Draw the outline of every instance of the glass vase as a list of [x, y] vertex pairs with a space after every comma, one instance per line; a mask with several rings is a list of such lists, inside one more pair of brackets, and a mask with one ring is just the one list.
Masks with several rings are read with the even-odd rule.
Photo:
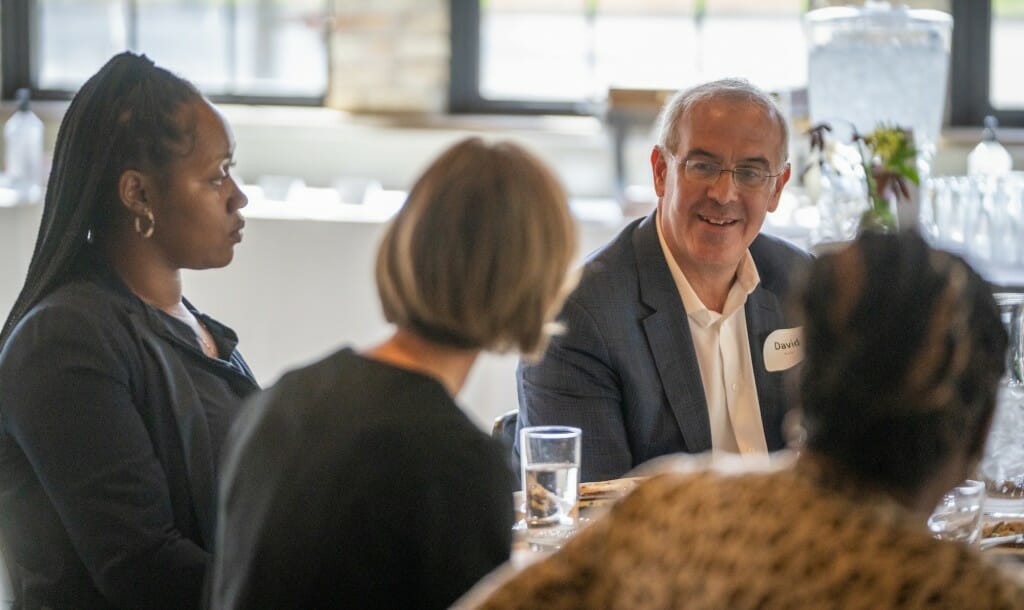
[[873, 201], [872, 205], [861, 215], [857, 232], [872, 231], [877, 232], [890, 233], [898, 231], [899, 226], [896, 206], [897, 202], [891, 199], [883, 199], [881, 198]]
[[854, 165], [847, 164], [841, 172], [827, 164], [817, 169], [815, 194], [814, 200], [819, 212], [819, 222], [812, 235], [812, 243], [847, 242], [854, 239], [858, 233], [861, 219], [867, 209], [867, 192], [862, 169]]

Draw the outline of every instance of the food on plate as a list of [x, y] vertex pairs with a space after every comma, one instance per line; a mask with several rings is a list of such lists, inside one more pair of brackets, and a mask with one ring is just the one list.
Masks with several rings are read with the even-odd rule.
[[1024, 521], [1017, 520], [1013, 521], [1000, 521], [983, 526], [983, 537], [986, 538], [1019, 534], [1024, 533]]
[[642, 481], [644, 477], [632, 477], [603, 481], [580, 483], [579, 488], [579, 507], [584, 508], [598, 506], [611, 503], [627, 494]]

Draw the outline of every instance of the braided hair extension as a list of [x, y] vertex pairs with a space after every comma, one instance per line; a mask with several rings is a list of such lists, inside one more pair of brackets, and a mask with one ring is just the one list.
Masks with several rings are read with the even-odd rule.
[[158, 175], [177, 156], [187, 152], [193, 137], [193, 127], [188, 119], [182, 120], [179, 110], [188, 102], [202, 97], [191, 83], [156, 65], [146, 56], [124, 51], [110, 59], [75, 95], [59, 128], [40, 227], [25, 282], [0, 332], [0, 348], [29, 309], [68, 279], [70, 270], [89, 242], [97, 242], [106, 237], [116, 214], [120, 213], [118, 182], [122, 173], [128, 169], [156, 171]]
[[998, 381], [1004, 371], [1007, 339], [994, 299], [985, 281], [957, 256], [930, 248], [916, 232], [904, 232], [897, 234], [866, 233], [846, 250], [817, 259], [796, 302], [804, 322], [805, 358], [800, 381], [800, 397], [808, 448], [830, 457], [860, 477], [893, 489], [916, 489], [958, 450], [972, 457], [980, 455], [994, 405]]

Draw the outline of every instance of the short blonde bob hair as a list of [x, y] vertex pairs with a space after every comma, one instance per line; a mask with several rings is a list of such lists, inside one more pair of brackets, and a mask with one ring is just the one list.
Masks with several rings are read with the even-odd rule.
[[575, 226], [569, 211], [565, 191], [551, 170], [541, 161], [516, 144], [505, 141], [489, 144], [476, 137], [458, 142], [439, 156], [414, 184], [406, 202], [386, 230], [376, 258], [376, 282], [386, 320], [427, 340], [460, 348], [505, 351], [515, 349], [529, 356], [542, 352], [552, 331], [552, 322], [571, 286], [566, 275], [576, 249]]

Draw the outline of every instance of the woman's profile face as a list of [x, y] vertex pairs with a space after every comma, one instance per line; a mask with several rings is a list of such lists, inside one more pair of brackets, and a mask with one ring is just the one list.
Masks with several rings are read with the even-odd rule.
[[247, 204], [247, 199], [230, 174], [235, 144], [231, 129], [220, 113], [204, 100], [198, 100], [182, 107], [180, 116], [185, 118], [185, 124], [193, 124], [192, 144], [186, 155], [177, 157], [164, 172], [164, 180], [154, 180], [155, 188], [149, 191], [151, 208], [155, 219], [155, 227], [151, 239], [155, 241], [171, 268], [201, 269], [223, 267], [231, 262], [235, 245], [241, 241], [244, 222], [239, 210]]

